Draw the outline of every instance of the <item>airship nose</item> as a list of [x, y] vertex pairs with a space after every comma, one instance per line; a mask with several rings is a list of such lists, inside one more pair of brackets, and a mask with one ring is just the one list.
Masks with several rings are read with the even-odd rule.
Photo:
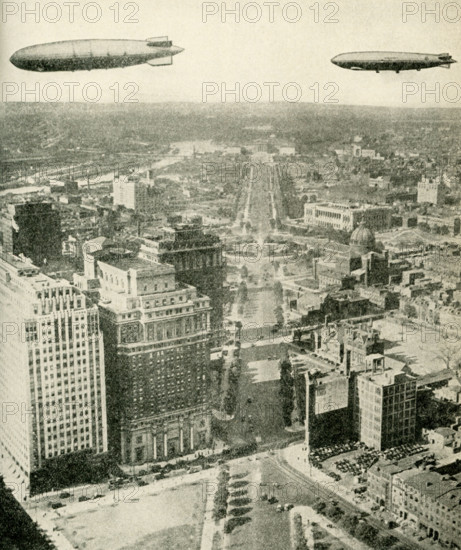
[[18, 63], [19, 61], [17, 53], [14, 53], [10, 58], [9, 60], [14, 66], [19, 67]]
[[171, 53], [172, 55], [176, 55], [184, 51], [184, 48], [183, 48], [176, 46], [172, 46], [171, 49]]
[[332, 58], [330, 59], [332, 60], [330, 60], [333, 64], [338, 65], [338, 57], [340, 56], [336, 56]]

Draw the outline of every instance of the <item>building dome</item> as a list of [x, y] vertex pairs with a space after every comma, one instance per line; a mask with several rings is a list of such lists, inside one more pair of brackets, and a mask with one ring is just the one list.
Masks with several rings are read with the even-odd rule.
[[375, 246], [375, 237], [373, 231], [366, 227], [364, 222], [361, 222], [357, 228], [352, 232], [350, 239], [350, 243], [351, 247], [355, 247], [361, 250], [369, 251], [374, 250]]

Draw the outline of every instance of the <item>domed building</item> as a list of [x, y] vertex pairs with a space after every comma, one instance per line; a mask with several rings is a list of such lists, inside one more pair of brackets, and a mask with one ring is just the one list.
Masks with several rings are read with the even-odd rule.
[[383, 285], [389, 284], [389, 265], [388, 252], [383, 249], [382, 245], [377, 243], [373, 231], [362, 221], [351, 234], [349, 246], [331, 242], [324, 246], [325, 255], [321, 258], [314, 259], [313, 265], [314, 279], [318, 281], [320, 288], [324, 288], [328, 286], [338, 286], [343, 289], [348, 288], [354, 288], [357, 283], [364, 286]]
[[358, 226], [352, 233], [350, 239], [350, 244], [351, 252], [356, 251], [361, 254], [365, 254], [372, 251], [376, 251], [376, 243], [375, 236], [372, 230], [367, 227], [363, 221]]

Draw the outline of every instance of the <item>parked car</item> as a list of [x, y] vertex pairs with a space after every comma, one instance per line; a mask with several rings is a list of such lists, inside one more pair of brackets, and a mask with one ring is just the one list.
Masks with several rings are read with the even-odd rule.
[[81, 502], [88, 501], [91, 499], [87, 496], [83, 495], [79, 497], [78, 501]]
[[53, 502], [49, 504], [52, 509], [58, 509], [65, 506], [66, 505], [60, 502]]
[[63, 492], [58, 496], [63, 499], [64, 498], [70, 498], [71, 496], [72, 495], [68, 492]]

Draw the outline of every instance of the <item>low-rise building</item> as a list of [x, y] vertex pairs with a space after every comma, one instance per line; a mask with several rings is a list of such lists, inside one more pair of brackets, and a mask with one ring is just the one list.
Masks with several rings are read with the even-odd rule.
[[362, 205], [318, 202], [320, 203], [305, 203], [304, 208], [304, 221], [306, 225], [314, 227], [330, 227], [336, 230], [351, 231], [357, 227], [362, 222], [366, 223], [367, 227], [375, 231], [389, 229], [391, 226], [392, 208], [385, 206], [379, 206], [366, 204]]

